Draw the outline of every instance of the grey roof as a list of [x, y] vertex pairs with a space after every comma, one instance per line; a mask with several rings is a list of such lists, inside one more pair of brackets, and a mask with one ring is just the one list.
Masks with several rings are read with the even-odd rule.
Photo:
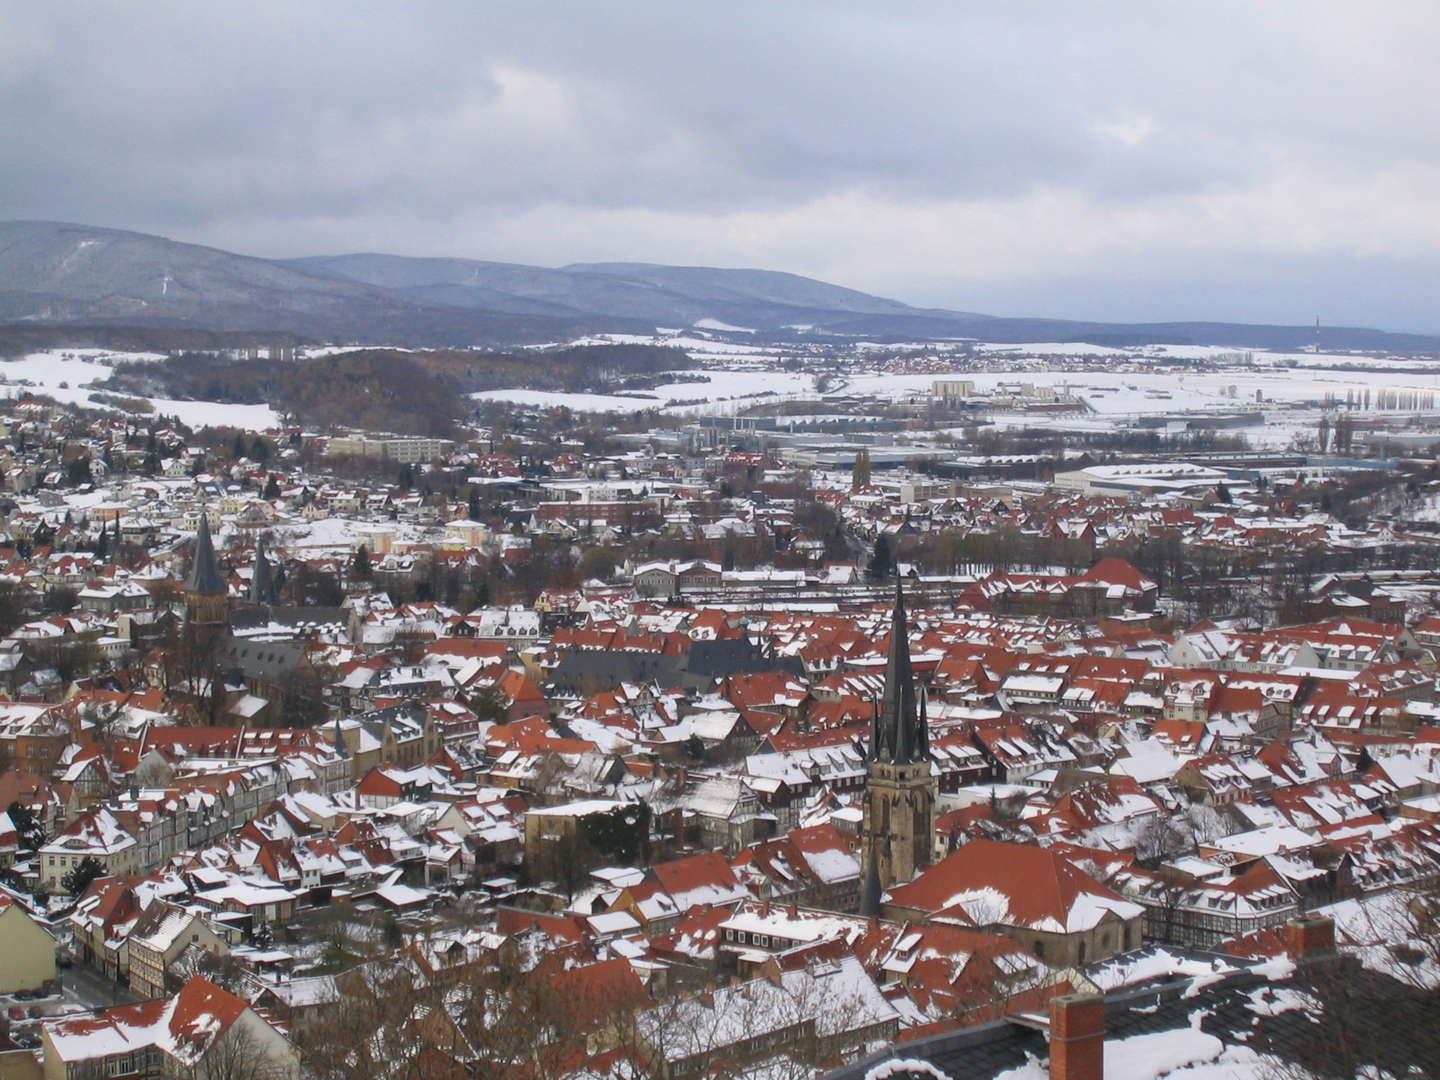
[[805, 674], [802, 660], [797, 657], [771, 657], [756, 643], [745, 637], [692, 642], [687, 651], [683, 673], [704, 680], [694, 685], [708, 687], [711, 679], [730, 674], [749, 674], [762, 672], [777, 671], [800, 677]]
[[344, 608], [280, 606], [270, 606], [238, 610], [231, 615], [231, 629], [238, 633], [275, 624], [297, 632], [316, 627], [336, 627], [342, 629], [348, 628], [349, 614]]
[[211, 595], [227, 593], [227, 589], [224, 581], [220, 574], [209, 526], [207, 514], [202, 511], [196, 538], [193, 561], [186, 583], [186, 592]]
[[239, 670], [247, 678], [270, 682], [275, 682], [296, 670], [302, 663], [304, 655], [301, 649], [289, 645], [272, 642], [255, 642], [231, 638], [224, 643], [218, 661], [223, 670]]

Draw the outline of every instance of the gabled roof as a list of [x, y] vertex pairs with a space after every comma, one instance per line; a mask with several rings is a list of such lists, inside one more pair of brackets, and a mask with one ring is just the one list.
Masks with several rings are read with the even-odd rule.
[[976, 926], [1013, 926], [1058, 933], [1073, 933], [1091, 929], [1110, 913], [1122, 920], [1138, 917], [1143, 911], [1058, 854], [1038, 846], [1006, 843], [977, 838], [921, 873], [913, 882], [890, 889], [886, 904], [929, 912], [941, 917]]

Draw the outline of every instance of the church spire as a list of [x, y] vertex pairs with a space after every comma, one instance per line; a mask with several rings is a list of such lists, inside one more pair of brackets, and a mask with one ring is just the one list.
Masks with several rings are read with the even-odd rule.
[[895, 604], [893, 611], [883, 694], [873, 726], [868, 760], [897, 764], [913, 764], [929, 758], [927, 719], [917, 707], [917, 694], [910, 658], [907, 621], [902, 589], [897, 581]]
[[270, 565], [266, 557], [264, 537], [260, 536], [256, 539], [255, 555], [250, 586], [250, 599], [253, 604], [264, 606], [272, 603], [274, 590]]
[[862, 851], [863, 875], [861, 885], [860, 914], [867, 917], [874, 917], [879, 915], [881, 907], [880, 901], [883, 891], [879, 875], [879, 860], [875, 851], [876, 841], [874, 837], [868, 837], [866, 850]]
[[226, 594], [227, 590], [219, 570], [208, 521], [208, 513], [202, 508], [196, 539], [193, 563], [185, 587], [187, 593], [206, 595]]
[[927, 707], [916, 686], [910, 660], [908, 630], [903, 595], [897, 582], [883, 695], [874, 716], [867, 758], [861, 849], [862, 866], [861, 911], [869, 916], [879, 913], [884, 890], [901, 881], [908, 881], [931, 860], [935, 790], [929, 751]]

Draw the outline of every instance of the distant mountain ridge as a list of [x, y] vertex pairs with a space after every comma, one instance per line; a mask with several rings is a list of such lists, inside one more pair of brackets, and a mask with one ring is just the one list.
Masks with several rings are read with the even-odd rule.
[[[970, 312], [920, 308], [805, 277], [776, 271], [612, 262], [546, 268], [481, 260], [358, 254], [268, 260], [134, 232], [53, 222], [0, 222], [0, 321], [50, 325], [167, 327], [186, 330], [281, 332], [317, 340], [415, 346], [496, 345], [561, 341], [592, 332], [649, 333], [660, 327], [725, 326], [748, 329], [759, 339], [832, 339], [837, 335], [886, 340], [969, 338], [1003, 342], [1075, 340], [1115, 344], [1190, 343], [1263, 348], [1297, 348], [1313, 342], [1314, 328], [1203, 322], [1124, 324], [991, 316]], [[1429, 351], [1440, 347], [1440, 337], [1327, 326], [1324, 341], [1331, 347]]]

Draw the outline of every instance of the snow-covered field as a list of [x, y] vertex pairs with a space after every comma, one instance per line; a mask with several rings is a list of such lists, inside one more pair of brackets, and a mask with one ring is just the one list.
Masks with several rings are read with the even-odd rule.
[[[682, 382], [666, 383], [642, 392], [644, 397], [592, 394], [574, 394], [513, 389], [481, 392], [471, 396], [478, 400], [506, 401], [536, 407], [564, 406], [579, 411], [637, 412], [658, 408], [675, 415], [727, 414], [741, 408], [777, 397], [795, 397], [814, 394], [814, 377], [809, 375], [765, 370], [705, 370], [692, 373], [674, 373], [678, 379], [692, 374], [707, 378], [710, 382]], [[692, 404], [666, 406], [668, 401], [684, 401]]]
[[1024, 383], [1048, 387], [1084, 398], [1095, 411], [1104, 415], [1149, 414], [1199, 408], [1237, 410], [1257, 407], [1257, 390], [1265, 403], [1286, 404], [1323, 400], [1328, 393], [1343, 402], [1348, 392], [1358, 395], [1381, 388], [1440, 393], [1440, 367], [1433, 376], [1386, 371], [1346, 372], [1319, 370], [1238, 368], [1219, 372], [1119, 372], [1115, 373], [1036, 370], [968, 373], [945, 376], [926, 374], [876, 374], [855, 376], [844, 385], [844, 392], [895, 399], [928, 391], [937, 378], [971, 379], [980, 393], [994, 392], [997, 387]]
[[[303, 549], [310, 555], [331, 553], [342, 555], [352, 552], [368, 533], [376, 528], [375, 524], [344, 518], [335, 517], [305, 521], [295, 521], [276, 526], [271, 532], [275, 542], [291, 549]], [[396, 522], [386, 526], [396, 543], [415, 543], [436, 542], [442, 530], [416, 524]], [[222, 531], [221, 542], [228, 538], [228, 531]]]
[[[1089, 410], [1083, 414], [991, 413], [988, 418], [998, 425], [1093, 430], [1125, 425], [1145, 416], [1193, 411], [1264, 412], [1266, 423], [1237, 430], [1257, 446], [1287, 445], [1297, 432], [1313, 430], [1326, 398], [1342, 402], [1386, 390], [1417, 392], [1420, 407], [1435, 411], [1423, 395], [1440, 395], [1440, 362], [1413, 357], [1363, 356], [1341, 353], [1276, 353], [1209, 346], [1157, 345], [1123, 349], [1067, 341], [1018, 345], [975, 342], [913, 342], [900, 345], [846, 344], [856, 375], [834, 381], [824, 397], [867, 396], [883, 401], [925, 395], [936, 378], [970, 379], [982, 395], [1027, 383], [1082, 398]], [[638, 412], [655, 408], [675, 417], [731, 414], [768, 401], [816, 398], [815, 375], [780, 370], [782, 362], [814, 352], [809, 346], [739, 344], [708, 332], [702, 323], [653, 335], [598, 334], [568, 344], [644, 343], [685, 349], [699, 365], [694, 372], [674, 373], [675, 380], [633, 395], [571, 394], [515, 389], [479, 393], [474, 398], [540, 407], [563, 406], [582, 412]], [[106, 378], [113, 362], [159, 360], [161, 355], [76, 349], [40, 352], [0, 364], [0, 396], [15, 396], [27, 387], [70, 403], [93, 406], [94, 383]], [[157, 414], [174, 415], [192, 426], [232, 425], [261, 430], [279, 423], [269, 406], [151, 399]], [[926, 351], [942, 358], [962, 351], [983, 354], [991, 366], [1014, 369], [944, 375], [876, 372], [869, 357], [881, 353]], [[1207, 360], [1221, 364], [1245, 359], [1215, 371], [1180, 370], [1165, 362]], [[1108, 371], [1064, 370], [1067, 358], [1135, 369]], [[709, 382], [682, 381], [695, 374]]]
[[[152, 361], [164, 358], [160, 353], [119, 353], [98, 349], [66, 349], [29, 354], [22, 359], [0, 362], [0, 375], [6, 382], [0, 385], [0, 396], [17, 397], [25, 390], [43, 393], [61, 402], [84, 406], [107, 407], [93, 401], [92, 394], [107, 391], [91, 389], [92, 384], [109, 378], [110, 364], [116, 361]], [[181, 422], [193, 427], [231, 425], [256, 431], [276, 426], [279, 417], [266, 405], [243, 405], [153, 398], [154, 415], [177, 416]]]
[[[1358, 403], [1368, 389], [1373, 398], [1382, 389], [1435, 395], [1440, 406], [1440, 368], [1433, 376], [1381, 370], [1360, 372], [1244, 367], [1215, 372], [1133, 372], [1102, 373], [1034, 370], [1009, 373], [966, 373], [953, 377], [973, 380], [979, 393], [992, 393], [999, 387], [1027, 383], [1080, 397], [1092, 411], [1083, 414], [995, 413], [986, 417], [998, 426], [1102, 431], [1149, 416], [1192, 411], [1215, 412], [1263, 412], [1265, 423], [1230, 430], [1260, 448], [1286, 447], [1298, 433], [1313, 433], [1327, 396], [1342, 403], [1351, 395]], [[845, 392], [896, 400], [927, 392], [936, 376], [880, 374], [854, 377], [844, 387]], [[1418, 410], [1440, 416], [1440, 407]], [[1391, 412], [1374, 415], [1409, 415]]]

